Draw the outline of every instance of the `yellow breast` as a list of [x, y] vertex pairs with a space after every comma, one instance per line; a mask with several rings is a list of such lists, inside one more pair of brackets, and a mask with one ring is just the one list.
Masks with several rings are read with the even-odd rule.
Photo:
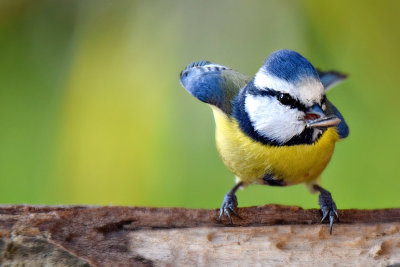
[[272, 173], [281, 179], [284, 179], [287, 184], [296, 184], [304, 182], [309, 182], [317, 179], [328, 163], [334, 150], [335, 143], [339, 138], [337, 131], [333, 128], [329, 128], [316, 143], [309, 145], [279, 146], [271, 146], [256, 142], [241, 131], [236, 120], [230, 118], [217, 108], [212, 107], [216, 123], [216, 138], [217, 148], [222, 159], [226, 166], [242, 181], [246, 183], [260, 183], [265, 174]]

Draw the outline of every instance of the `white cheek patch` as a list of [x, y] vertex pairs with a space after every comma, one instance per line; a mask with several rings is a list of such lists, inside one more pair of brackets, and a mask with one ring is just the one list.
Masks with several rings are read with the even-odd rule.
[[299, 100], [307, 106], [311, 106], [316, 103], [319, 103], [322, 98], [324, 94], [324, 88], [321, 82], [317, 79], [311, 77], [303, 79], [295, 84], [286, 81], [268, 73], [262, 68], [256, 73], [254, 80], [254, 85], [260, 90], [264, 90], [267, 88], [271, 89], [285, 93], [288, 93]]
[[263, 137], [274, 140], [282, 144], [290, 140], [294, 136], [302, 133], [305, 128], [305, 123], [302, 119], [304, 115], [302, 112], [296, 109], [292, 109], [288, 106], [281, 105], [275, 98], [273, 98], [266, 96], [261, 96], [247, 95], [245, 102], [245, 108], [254, 129]]

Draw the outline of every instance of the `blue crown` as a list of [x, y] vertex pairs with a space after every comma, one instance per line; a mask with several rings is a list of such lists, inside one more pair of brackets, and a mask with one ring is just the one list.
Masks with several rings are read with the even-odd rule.
[[262, 69], [275, 76], [286, 81], [295, 83], [303, 78], [309, 77], [312, 78], [319, 79], [318, 73], [311, 63], [305, 58], [297, 52], [289, 50], [279, 50], [272, 53], [267, 59], [262, 67]]

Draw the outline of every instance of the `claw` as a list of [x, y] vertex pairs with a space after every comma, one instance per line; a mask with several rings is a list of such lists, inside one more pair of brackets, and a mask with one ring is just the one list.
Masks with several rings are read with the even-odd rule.
[[238, 204], [237, 201], [237, 199], [234, 193], [230, 192], [228, 192], [225, 196], [222, 204], [220, 210], [220, 212], [218, 220], [220, 223], [222, 220], [222, 216], [225, 215], [229, 220], [231, 224], [233, 224], [232, 215], [231, 217], [232, 214], [240, 218], [240, 217], [238, 214], [236, 209]]
[[335, 219], [338, 219], [338, 215], [336, 205], [332, 198], [331, 194], [328, 191], [318, 186], [313, 187], [319, 191], [320, 191], [319, 202], [320, 207], [322, 212], [322, 216], [321, 223], [329, 216], [329, 233], [332, 234], [333, 222], [334, 224]]
[[229, 207], [230, 212], [232, 212], [235, 216], [240, 217], [237, 212], [236, 209], [235, 209], [231, 207]]
[[221, 206], [220, 211], [220, 213], [218, 218], [218, 222], [221, 222], [222, 217], [223, 213], [223, 210]]
[[324, 211], [326, 212], [323, 212], [323, 216], [320, 222], [321, 223], [325, 220], [328, 214], [328, 211]]
[[231, 225], [233, 224], [233, 221], [231, 216], [230, 213], [229, 209], [225, 208], [224, 207], [224, 212], [226, 216], [227, 216], [229, 220]]
[[330, 234], [332, 234], [332, 228], [334, 220], [334, 214], [332, 214], [337, 212], [330, 212]]

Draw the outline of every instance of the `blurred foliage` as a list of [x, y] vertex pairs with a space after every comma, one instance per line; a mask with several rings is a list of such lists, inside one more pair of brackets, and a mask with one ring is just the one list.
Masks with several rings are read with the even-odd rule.
[[[210, 109], [189, 95], [178, 83], [179, 72], [192, 60], [208, 60], [226, 65], [253, 76], [269, 53], [278, 49], [287, 48], [299, 51], [315, 65], [323, 69], [336, 69], [350, 74], [348, 81], [329, 92], [329, 97], [343, 113], [351, 129], [350, 137], [337, 145], [333, 159], [323, 175], [323, 185], [330, 190], [340, 208], [372, 208], [400, 206], [399, 190], [400, 184], [398, 156], [400, 126], [397, 122], [399, 90], [400, 30], [400, 1], [390, 1], [261, 1], [21, 1], [0, 1], [0, 203], [62, 204], [105, 204], [215, 208], [219, 206], [225, 193], [234, 183], [233, 175], [221, 164], [214, 143], [214, 123]], [[317, 198], [300, 185], [284, 188], [251, 186], [237, 194], [241, 206], [275, 203], [317, 207]]]

